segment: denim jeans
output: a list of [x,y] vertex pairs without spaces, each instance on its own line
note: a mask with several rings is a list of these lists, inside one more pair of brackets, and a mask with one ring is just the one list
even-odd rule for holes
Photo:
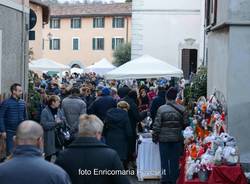
[[6,137],[6,148],[7,156],[9,156],[13,151],[14,145],[13,138],[16,134],[16,133],[15,131],[7,130],[6,133],[7,134]]
[[162,174],[161,179],[161,183],[171,183],[175,184],[179,176],[179,160],[182,150],[182,143],[180,142],[160,142],[159,145],[160,154],[161,162],[161,170]]

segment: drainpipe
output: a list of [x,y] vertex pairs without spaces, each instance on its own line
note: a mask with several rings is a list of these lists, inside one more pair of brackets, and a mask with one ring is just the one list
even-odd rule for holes
[[21,68],[22,68],[21,76],[21,80],[22,86],[25,92],[26,92],[29,90],[25,88],[27,88],[26,77],[27,77],[26,74],[27,69],[26,68],[26,61],[28,53],[27,50],[27,33],[28,27],[26,19],[25,6],[25,0],[22,0],[22,32],[21,43],[22,51],[21,49],[22,54],[22,58],[21,60],[22,64]]
[[206,55],[207,55],[206,44],[206,34],[205,25],[204,27],[204,31],[203,35],[204,33],[203,37],[204,41],[203,42],[203,60],[202,64],[203,66],[207,66]]

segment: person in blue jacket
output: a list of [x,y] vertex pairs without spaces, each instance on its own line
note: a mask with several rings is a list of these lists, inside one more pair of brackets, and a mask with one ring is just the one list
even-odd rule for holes
[[19,125],[17,129],[16,136],[14,139],[16,147],[14,150],[11,158],[0,165],[0,183],[3,184],[70,184],[71,182],[69,177],[67,173],[61,168],[55,165],[44,160],[42,156],[43,142],[43,128],[39,124],[35,122],[30,120],[26,120]]
[[13,149],[13,137],[15,136],[17,127],[19,124],[27,118],[26,106],[25,101],[21,99],[22,95],[22,88],[20,84],[16,83],[10,86],[11,96],[7,99],[3,101],[0,107],[0,132],[3,138],[6,139],[6,147],[7,155],[10,155]]

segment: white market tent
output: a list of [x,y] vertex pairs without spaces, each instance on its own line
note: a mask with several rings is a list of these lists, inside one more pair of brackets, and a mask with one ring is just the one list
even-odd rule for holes
[[166,62],[160,60],[148,55],[144,55],[140,57],[130,61],[111,71],[106,74],[105,77],[107,79],[115,79],[119,80],[126,79],[140,79],[149,78],[170,77],[182,77],[183,75],[183,71],[171,65]]
[[31,61],[31,63],[29,63],[29,69],[37,71],[56,71],[61,72],[67,70],[71,69],[70,68],[69,66],[58,63],[52,60],[45,58],[40,59]]
[[98,74],[103,75],[112,70],[116,68],[116,67],[109,62],[106,58],[104,58],[102,59],[96,63],[90,66],[86,67],[86,70],[84,71],[89,72],[94,72]]

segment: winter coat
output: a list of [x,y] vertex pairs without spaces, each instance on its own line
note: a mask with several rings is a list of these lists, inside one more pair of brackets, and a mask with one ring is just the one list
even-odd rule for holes
[[94,102],[96,98],[92,95],[87,95],[89,96],[80,96],[80,97],[86,104],[86,105],[88,109],[90,105]]
[[86,114],[86,104],[80,97],[74,96],[68,96],[70,97],[66,97],[62,102],[62,108],[66,118],[68,124],[72,132],[74,132],[74,133],[78,132],[79,120],[80,115],[85,114]]
[[147,113],[140,113],[136,104],[135,102],[136,101],[131,98],[127,96],[123,100],[127,102],[130,106],[130,108],[128,112],[129,118],[131,124],[132,132],[132,136],[131,140],[129,144],[129,154],[131,154],[135,153],[136,141],[137,134],[136,132],[136,128],[139,122],[143,120],[146,117]]
[[70,179],[68,175],[64,170],[57,166],[44,160],[42,156],[42,152],[37,148],[33,146],[29,145],[24,145],[20,146],[17,146],[13,154],[12,159],[0,164],[0,178],[1,184],[71,184]]
[[[69,175],[71,179],[73,184],[129,184],[129,181],[126,176],[120,175],[107,175],[94,174],[94,170],[103,170],[101,171],[108,170],[106,171],[122,170],[123,168],[122,164],[118,155],[115,151],[93,137],[80,137],[69,145],[69,147],[59,154],[55,163],[63,168]],[[89,173],[90,175],[86,174]]]
[[111,108],[107,113],[105,120],[104,134],[106,142],[106,144],[110,146],[112,149],[116,150],[121,160],[127,160],[128,156],[128,148],[129,140],[130,140],[132,136],[132,132],[131,125],[129,121],[128,112],[124,110],[117,108]]
[[107,111],[112,108],[116,107],[116,102],[111,96],[107,95],[105,96],[101,96],[101,97],[96,99],[90,106],[88,110],[88,114],[94,114],[99,117],[102,121],[104,121]]
[[[52,154],[56,153],[56,146],[55,133],[55,129],[57,125],[49,107],[47,105],[43,110],[41,116],[41,122],[40,122],[44,130],[44,151],[46,156],[52,155]],[[60,109],[58,109],[57,116],[59,118],[64,122],[61,123],[65,123],[66,121],[66,119],[62,110]]]
[[129,87],[125,86],[124,87],[118,88],[118,92],[117,92],[119,97],[122,98],[126,97],[131,89]]
[[151,119],[152,117],[153,122],[154,124],[154,122],[158,108],[166,103],[165,92],[166,91],[160,91],[157,96],[153,99],[150,109]]
[[143,120],[146,116],[148,114],[144,113],[140,113],[136,104],[134,100],[128,96],[123,99],[123,100],[127,102],[130,106],[130,108],[128,112],[129,118],[131,125],[133,136],[136,136],[136,128],[139,122]]
[[[182,131],[186,123],[187,119],[185,111],[185,107],[179,104],[178,104],[174,101],[170,101],[166,104],[161,106],[158,110],[157,113],[154,124],[153,125],[154,137],[158,137],[159,142],[178,142],[183,140],[182,133]],[[176,107],[169,106],[168,103]],[[175,108],[177,108],[181,112],[178,112]]]
[[25,103],[24,101],[20,99],[18,100],[13,97],[11,97],[2,102],[2,103],[0,106],[0,132],[4,132],[7,130],[13,131],[15,132],[18,125],[27,118],[26,107]]

